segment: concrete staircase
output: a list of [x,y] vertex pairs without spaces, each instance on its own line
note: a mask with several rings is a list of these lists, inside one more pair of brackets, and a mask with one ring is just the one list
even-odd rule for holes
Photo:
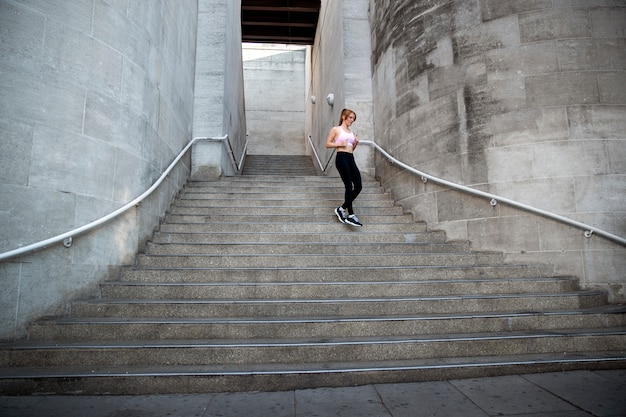
[[365,227],[356,228],[338,223],[333,212],[344,194],[339,178],[267,176],[230,177],[212,183],[190,182],[182,191],[143,254],[138,255],[136,265],[124,269],[119,281],[103,283],[98,297],[73,302],[68,316],[37,321],[30,327],[29,340],[0,347],[0,393],[132,394],[267,390],[428,380],[561,370],[626,368],[626,315],[623,307],[607,305],[603,292],[579,290],[576,278],[554,276],[549,265],[504,265],[502,253],[471,253],[468,242],[447,242],[442,232],[428,230],[425,224],[413,222],[373,180],[367,180],[355,207]]

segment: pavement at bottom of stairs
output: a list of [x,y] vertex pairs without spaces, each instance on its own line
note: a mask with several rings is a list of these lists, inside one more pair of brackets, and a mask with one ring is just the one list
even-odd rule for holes
[[308,417],[320,416],[363,417],[369,416],[382,417],[476,417],[499,416],[532,417],[626,417],[626,369],[598,371],[578,371],[396,384],[382,384],[353,387],[307,389],[278,392],[215,393],[127,396],[0,396],[0,416],[7,417],[137,417],[160,416],[193,417]]

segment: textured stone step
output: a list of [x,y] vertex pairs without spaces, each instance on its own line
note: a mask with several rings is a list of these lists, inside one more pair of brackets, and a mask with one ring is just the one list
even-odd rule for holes
[[[328,205],[323,207],[302,207],[296,210],[292,207],[286,206],[262,207],[241,207],[243,206],[212,207],[177,206],[175,201],[169,210],[168,215],[181,216],[267,216],[298,216],[292,221],[309,221],[308,216],[324,216],[325,221],[335,216],[334,210],[336,207]],[[408,214],[403,214],[401,206],[377,207],[366,207],[360,206],[358,215],[387,216],[386,222],[406,222],[407,218],[412,219],[412,215]],[[285,221],[284,217],[279,220]]]
[[461,295],[477,292],[484,294],[519,294],[531,291],[552,292],[571,292],[577,289],[577,281],[570,278],[532,278],[526,279],[439,280],[405,281],[307,282],[273,282],[261,283],[257,282],[187,283],[138,283],[118,281],[101,284],[101,296],[106,299],[235,299],[252,299],[297,298],[306,299],[327,298],[333,295],[338,298],[359,297],[363,298],[384,297],[405,297]]
[[[261,185],[250,186],[238,185],[228,186],[224,185],[220,187],[211,186],[201,187],[203,186],[185,187],[180,193],[178,197],[184,199],[213,198],[213,196],[223,194],[230,195],[234,195],[242,199],[255,198],[263,198],[282,195],[295,197],[298,196],[304,196],[308,199],[316,199],[321,198],[326,195],[330,195],[334,197],[338,194],[343,196],[344,192],[344,184],[340,181],[333,185],[324,185],[302,187],[291,184],[279,185],[269,187]],[[364,197],[389,197],[378,184],[363,185],[359,198]]]
[[124,268],[122,276],[125,281],[146,282],[249,282],[287,281],[291,282],[312,281],[320,282],[341,280],[346,281],[412,280],[466,279],[489,278],[493,279],[522,278],[531,278],[551,275],[552,267],[548,265],[500,265],[476,265],[471,268],[463,266],[431,266],[409,267],[327,267],[300,269],[292,268],[172,268],[155,269],[147,268],[138,269],[132,268]]
[[[301,199],[296,198],[286,199],[275,198],[236,200],[231,198],[191,199],[177,199],[174,205],[186,207],[219,207],[234,208],[239,206],[252,207],[290,207],[295,210],[297,209],[317,207],[325,208],[330,211],[342,204],[344,199],[342,194],[339,193],[332,198],[322,200],[313,198]],[[390,199],[368,199],[359,197],[358,202],[354,202],[355,212],[360,208],[366,207],[387,208],[396,206]]]
[[383,254],[449,253],[469,253],[469,246],[468,242],[458,243],[364,243],[359,244],[333,243],[274,243],[270,244],[264,243],[251,244],[243,242],[242,243],[226,244],[161,244],[149,243],[145,251],[147,255],[221,255],[225,256],[232,255],[269,254],[275,255],[282,254],[289,254],[294,255],[299,254],[310,255],[314,254],[325,255],[367,255],[372,253]]
[[[15,347],[9,351],[2,351],[4,361],[9,367],[30,364],[34,366],[84,366],[209,365],[281,365],[301,363],[303,358],[307,358],[307,363],[371,362],[383,357],[390,361],[425,359],[506,355],[539,354],[556,352],[586,352],[604,350],[617,352],[623,350],[626,343],[626,331],[620,328],[587,329],[524,332],[457,334],[448,334],[413,336],[389,336],[382,340],[373,336],[328,338],[250,339],[164,340],[155,341],[141,340],[123,343],[99,341],[82,343],[58,344],[54,347],[38,344]],[[37,349],[44,349],[46,358],[38,358]]]
[[[217,180],[190,180],[187,185],[192,186],[201,185],[205,185],[209,186],[221,182],[226,184],[237,183],[247,184],[254,183],[261,183],[265,185],[280,184],[286,184],[291,185],[304,184],[311,185],[316,183],[325,184],[329,184],[342,183],[339,174],[321,175],[290,176],[276,175],[252,176],[235,176],[223,177]],[[373,184],[380,186],[379,182],[369,174],[362,172],[361,175],[363,184]]]
[[324,233],[304,233],[290,232],[286,233],[276,232],[249,232],[191,233],[193,232],[183,233],[155,232],[152,242],[157,244],[166,243],[210,244],[255,243],[331,243],[340,244],[391,243],[432,243],[436,244],[445,242],[445,234],[441,232],[425,232],[407,233],[397,232],[393,233],[358,231],[358,233],[353,233],[342,228],[338,228]]
[[[282,204],[291,206],[293,201],[299,201],[308,203],[319,202],[325,203],[329,201],[340,200],[344,200],[344,192],[341,190],[336,192],[316,193],[301,192],[299,193],[273,193],[251,192],[247,193],[231,192],[193,193],[184,193],[178,196],[178,201],[216,200],[223,201],[226,206],[230,202],[234,201],[242,205],[247,205],[250,201],[253,205],[260,201],[281,202]],[[365,192],[358,195],[358,204],[370,204],[374,202],[380,201],[386,204],[390,202],[389,196],[381,193],[369,193]]]
[[[253,176],[238,176],[224,177],[215,181],[189,181],[184,188],[199,187],[248,187],[252,186],[265,187],[287,187],[291,186],[310,187],[314,187],[318,186],[343,188],[343,184],[341,179],[338,174],[335,176],[291,176],[275,175]],[[377,188],[381,188],[380,183],[372,177],[362,173],[362,182],[363,188],[367,188],[372,187]]]
[[182,255],[178,256],[158,255],[140,255],[137,259],[137,267],[162,268],[236,268],[244,265],[249,268],[265,268],[280,267],[303,268],[328,267],[357,267],[365,265],[373,267],[424,266],[428,265],[457,266],[462,265],[466,266],[496,264],[502,262],[502,254],[498,253],[433,253],[409,254],[324,255],[289,253],[291,254],[259,255],[232,255],[228,256],[216,255]]
[[53,394],[129,395],[199,393],[241,391],[283,391],[314,387],[329,387],[466,378],[544,372],[557,372],[584,369],[593,370],[626,368],[626,351],[610,352],[600,350],[595,352],[563,353],[553,353],[426,359],[413,359],[405,361],[360,361],[336,363],[312,364],[303,363],[288,365],[241,365],[143,366],[134,367],[118,366],[81,367],[77,366],[10,368],[1,370],[0,390],[7,395],[14,395],[38,393]]
[[[244,214],[238,213],[236,209],[231,213],[220,215],[215,214],[205,215],[178,215],[168,214],[163,222],[171,224],[190,223],[225,223],[234,222],[251,223],[255,222],[264,223],[292,223],[296,224],[309,223],[316,223],[333,224],[339,222],[333,210],[327,209],[318,214],[309,214],[306,209],[300,210],[295,210],[290,208],[288,213],[280,214]],[[395,224],[413,224],[412,216],[408,215],[396,216],[391,217],[385,213],[366,214],[364,210],[360,210],[358,215],[361,220],[367,219],[370,224],[394,223]]]
[[[303,190],[309,191],[313,193],[320,192],[337,191],[344,192],[344,185],[340,177],[320,177],[306,178],[295,180],[291,178],[285,179],[279,179],[271,180],[268,176],[261,179],[251,178],[245,179],[233,177],[229,177],[218,181],[210,182],[202,182],[190,181],[181,189],[181,193],[192,192],[212,192],[216,190],[228,190],[241,191],[242,193],[263,191],[268,193],[283,192],[303,192]],[[362,193],[373,192],[383,193],[384,189],[377,181],[370,179],[363,179],[362,184]]]
[[141,300],[86,300],[73,303],[71,314],[75,317],[109,317],[120,318],[127,317],[160,318],[164,317],[179,318],[271,317],[286,317],[327,316],[350,317],[369,315],[406,315],[415,314],[488,312],[507,311],[536,311],[595,307],[606,303],[605,294],[592,291],[583,292],[564,293],[473,295],[418,297],[341,298],[323,299],[273,299],[269,300],[247,299],[197,299],[183,300],[179,299]]
[[[335,232],[340,231],[346,233],[392,232],[401,233],[420,233],[426,231],[426,227],[422,224],[388,223],[366,224],[362,227],[355,227],[339,223],[336,219],[334,221],[330,219],[328,223],[277,223],[273,222],[263,223],[205,223],[161,224],[159,232],[174,233],[291,233],[318,233]],[[367,221],[367,217],[363,217],[363,221]]]
[[623,327],[625,322],[623,309],[601,306],[597,308],[553,311],[546,310],[539,314],[528,312],[511,312],[435,314],[421,315],[342,317],[289,317],[180,318],[67,318],[39,321],[32,328],[34,343],[43,343],[47,340],[60,342],[71,340],[97,341],[102,340],[130,341],[138,339],[175,340],[188,340],[222,338],[227,339],[250,338],[339,337],[367,336],[384,338],[388,336],[467,333],[469,331],[502,333],[527,330],[574,329]]

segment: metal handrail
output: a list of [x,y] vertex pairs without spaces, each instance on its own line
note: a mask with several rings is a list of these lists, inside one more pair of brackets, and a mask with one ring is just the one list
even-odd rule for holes
[[212,140],[225,141],[228,147],[228,153],[230,157],[231,164],[236,172],[240,172],[246,155],[247,149],[249,143],[249,139],[246,135],[246,140],[242,154],[240,158],[239,163],[237,163],[232,146],[228,138],[227,134],[225,137],[211,138],[200,138],[206,140]]
[[424,183],[429,180],[442,185],[468,193],[490,199],[490,204],[494,206],[501,202],[517,208],[543,216],[551,219],[556,220],[571,226],[584,230],[584,236],[590,238],[594,234],[601,236],[622,245],[626,246],[626,239],[616,235],[597,228],[554,213],[550,212],[493,194],[451,182],[425,173],[409,166],[393,157],[377,144],[375,142],[366,140],[360,140],[358,144],[365,144],[373,147],[386,157],[390,162],[399,166],[417,175],[419,175]]
[[59,235],[9,251],[0,254],[0,261],[2,261],[47,247],[62,241],[66,247],[71,246],[73,237],[77,236],[94,229],[99,226],[119,216],[127,211],[131,208],[139,204],[154,192],[180,160],[196,142],[203,140],[226,141],[229,135],[221,137],[196,137],[191,140],[173,161],[153,185],[142,194],[128,203],[114,211],[92,222]]
[[320,159],[316,150],[316,148],[312,141],[312,136],[309,134],[307,137],[314,153],[315,157],[322,172],[325,172],[337,148],[333,148],[333,151],[332,151],[330,156],[326,162],[324,166],[322,163]]

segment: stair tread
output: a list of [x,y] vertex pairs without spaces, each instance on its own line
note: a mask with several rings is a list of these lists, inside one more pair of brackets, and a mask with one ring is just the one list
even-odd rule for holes
[[77,300],[77,304],[91,303],[106,304],[144,303],[149,304],[227,304],[274,303],[323,303],[375,302],[419,301],[422,300],[459,300],[482,299],[523,298],[554,297],[567,297],[600,296],[604,292],[591,290],[582,290],[578,291],[553,293],[518,293],[508,294],[504,293],[494,294],[483,294],[422,296],[414,297],[403,297],[399,296],[391,297],[361,298],[332,298],[310,299],[304,298],[284,299],[276,298],[268,300],[266,299],[134,299],[101,299]]
[[229,365],[161,365],[139,366],[65,366],[0,368],[0,377],[5,378],[84,378],[144,376],[148,377],[163,376],[202,376],[245,375],[304,374],[311,373],[326,374],[350,372],[398,371],[433,369],[438,371],[453,368],[496,367],[500,366],[554,364],[579,363],[603,361],[614,362],[623,365],[626,361],[626,351],[590,351],[592,352],[545,354],[535,354],[471,357],[462,357],[429,359],[356,362],[283,364]]
[[410,321],[450,319],[504,318],[539,315],[544,316],[573,316],[588,315],[621,314],[626,313],[626,308],[622,306],[605,305],[578,309],[571,309],[547,310],[539,312],[525,311],[511,311],[476,313],[426,313],[410,315],[386,315],[364,316],[315,316],[257,317],[202,318],[115,318],[111,317],[107,318],[62,317],[43,320],[38,323],[53,323],[66,324],[89,323],[199,323],[207,324],[214,323],[287,323],[335,322]]
[[31,349],[51,349],[74,348],[81,349],[106,348],[182,348],[195,347],[226,348],[239,347],[302,346],[350,345],[373,344],[389,344],[416,343],[445,342],[479,340],[525,339],[555,337],[585,337],[597,335],[611,335],[626,336],[626,326],[616,327],[585,329],[560,329],[496,332],[413,335],[387,336],[385,338],[370,336],[362,336],[319,338],[257,338],[235,339],[187,339],[133,340],[115,340],[69,341],[57,340],[52,344],[35,341],[18,343],[11,346],[12,350]]
[[[340,285],[354,286],[361,285],[421,285],[455,283],[462,283],[501,282],[503,278],[477,278],[473,279],[456,279],[426,280],[382,281],[322,281],[265,281],[261,282],[257,281],[243,282],[239,281],[227,282],[229,281],[215,282],[162,282],[154,281],[148,282],[126,281],[122,280],[114,281],[107,281],[102,285],[115,286],[136,286],[140,287],[161,286],[171,287],[182,286],[198,287],[203,286],[211,287],[216,286],[231,286],[235,287],[250,286],[265,286],[269,285],[284,286],[305,286],[309,285],[316,286],[329,285],[327,286]],[[518,282],[532,282],[537,281],[564,282],[577,281],[573,277],[533,277],[523,278],[513,278],[507,279],[507,281]]]

